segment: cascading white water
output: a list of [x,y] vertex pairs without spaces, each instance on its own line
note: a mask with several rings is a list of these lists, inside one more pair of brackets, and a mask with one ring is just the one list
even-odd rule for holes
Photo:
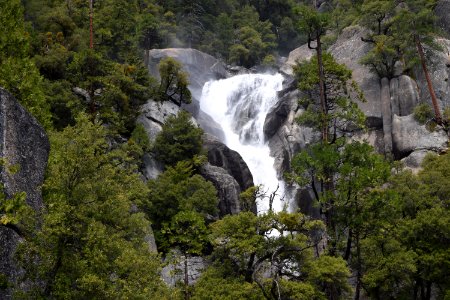
[[[284,205],[282,200],[284,192],[284,183],[278,180],[274,166],[274,159],[270,155],[269,147],[264,141],[263,127],[266,116],[269,110],[277,101],[277,91],[281,91],[283,78],[281,74],[271,75],[255,74],[237,75],[227,79],[207,82],[203,88],[200,104],[202,110],[211,116],[216,122],[220,124],[225,134],[225,144],[230,148],[238,152],[247,164],[253,176],[255,185],[262,184],[269,195],[279,187],[277,192],[278,196],[274,199],[273,206],[274,211],[280,211]],[[269,209],[268,199],[258,203],[258,213],[263,213]]]

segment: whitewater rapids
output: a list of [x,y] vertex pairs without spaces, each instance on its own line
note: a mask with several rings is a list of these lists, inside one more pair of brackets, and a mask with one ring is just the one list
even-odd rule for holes
[[[278,188],[277,195],[273,202],[273,211],[281,211],[287,203],[284,199],[284,182],[279,180],[274,166],[274,158],[270,156],[270,150],[264,139],[263,127],[267,113],[278,101],[277,92],[282,89],[283,76],[279,74],[272,75],[262,74],[247,74],[235,76],[227,79],[208,82],[204,85],[200,102],[201,109],[212,117],[223,129],[225,136],[225,143],[229,148],[238,152],[247,164],[252,174],[255,185],[263,185],[268,195]],[[267,212],[269,208],[269,199],[265,198],[257,202],[258,214]]]

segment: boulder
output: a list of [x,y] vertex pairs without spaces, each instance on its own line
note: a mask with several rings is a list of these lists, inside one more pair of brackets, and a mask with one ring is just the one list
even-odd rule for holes
[[205,133],[203,140],[203,146],[207,152],[208,161],[211,165],[222,168],[236,180],[242,192],[243,191],[254,185],[253,181],[253,177],[247,165],[239,153],[229,148],[213,136]]
[[236,214],[241,211],[240,206],[239,196],[242,190],[235,178],[232,176],[223,168],[211,165],[210,163],[206,163],[206,164],[202,166],[200,170],[200,174],[208,181],[212,182],[218,192],[219,204],[219,216],[222,217],[229,214]]
[[290,52],[287,61],[281,66],[280,71],[285,74],[288,75],[293,75],[293,66],[295,66],[296,65],[298,61],[310,60],[313,55],[316,54],[314,50],[309,49],[307,44],[305,44],[298,48],[297,48]]
[[450,0],[438,0],[435,8],[435,12],[438,19],[437,23],[440,28],[450,36]]
[[148,102],[141,107],[141,115],[138,117],[136,122],[143,125],[147,133],[149,140],[153,142],[158,134],[162,130],[162,126],[165,122],[168,117],[171,116],[177,115],[180,109],[177,105],[169,101],[159,102],[153,100],[149,100]]
[[366,30],[359,26],[352,26],[343,30],[343,32],[335,43],[330,47],[329,51],[334,57],[338,63],[345,64],[352,72],[352,76],[355,81],[360,87],[363,92],[367,102],[358,102],[359,107],[365,114],[369,123],[368,126],[373,128],[377,124],[381,124],[382,116],[380,98],[381,100],[381,85],[378,76],[367,67],[359,63],[359,62],[364,55],[370,51],[371,45],[368,43],[362,41],[361,38],[366,35]]
[[[37,211],[41,210],[43,207],[42,197],[40,188],[43,183],[45,170],[47,163],[50,147],[48,138],[44,130],[34,117],[29,114],[6,90],[0,88],[0,157],[6,161],[6,165],[19,167],[17,173],[11,174],[4,166],[0,171],[0,180],[4,187],[4,192],[6,197],[10,197],[19,192],[26,192],[26,203]],[[12,227],[8,227],[0,225],[0,274],[6,275],[9,280],[14,281],[17,277],[19,271],[13,261],[13,254],[17,245],[20,240],[20,230]],[[11,295],[9,290],[4,290],[0,289],[0,299],[10,299]]]
[[405,116],[401,117],[394,114],[392,128],[393,148],[393,152],[396,158],[399,159],[406,157],[414,151],[423,150],[427,150],[439,153],[448,150],[448,141],[449,139],[447,133],[442,128],[438,127],[434,131],[430,132],[425,125],[421,125],[414,119],[413,115]]
[[435,153],[435,152],[427,150],[415,150],[417,151],[413,151],[410,155],[406,157],[401,160],[403,163],[406,169],[409,169],[413,171],[413,173],[417,173],[421,168],[421,165],[426,155],[430,154],[431,153]]

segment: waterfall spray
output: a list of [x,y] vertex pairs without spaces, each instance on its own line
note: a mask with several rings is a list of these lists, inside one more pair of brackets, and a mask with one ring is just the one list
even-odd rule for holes
[[[270,155],[270,150],[264,139],[263,128],[265,119],[268,112],[278,101],[277,94],[282,88],[283,75],[279,74],[274,75],[252,74],[233,76],[227,79],[207,82],[204,86],[200,103],[201,109],[212,117],[215,121],[221,125],[225,135],[225,144],[230,148],[240,153],[252,173],[255,185],[263,185],[265,191],[269,194],[277,190],[277,195],[273,200],[273,209],[278,212],[283,208],[284,188],[284,182],[278,180],[276,171],[274,167],[274,159]],[[258,213],[265,213],[269,208],[269,200],[258,202]]]

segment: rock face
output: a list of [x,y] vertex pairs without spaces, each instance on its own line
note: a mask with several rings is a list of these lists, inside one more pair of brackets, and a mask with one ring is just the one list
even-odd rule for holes
[[162,58],[171,57],[178,61],[183,65],[183,69],[189,74],[189,88],[193,97],[191,104],[182,106],[196,118],[201,128],[207,132],[219,138],[223,138],[224,134],[219,124],[218,124],[200,109],[199,101],[201,97],[203,85],[210,80],[214,80],[228,77],[230,75],[226,69],[225,65],[220,61],[210,55],[194,49],[176,48],[168,48],[166,49],[154,49],[148,51],[148,67],[152,75],[159,78],[158,64]]
[[229,174],[235,178],[239,185],[242,191],[254,185],[253,181],[253,177],[247,165],[239,153],[229,148],[221,142],[212,136],[206,134],[203,140],[204,144],[203,145],[207,151],[208,161],[214,166],[220,167],[226,170]]
[[314,50],[309,49],[307,44],[305,44],[298,48],[297,48],[290,52],[287,61],[281,66],[280,71],[288,75],[293,75],[293,66],[296,65],[297,61],[310,60],[313,55],[315,54]]
[[172,57],[181,63],[185,71],[189,74],[190,86],[191,92],[193,92],[194,97],[198,98],[201,94],[201,90],[205,82],[214,79],[226,78],[228,74],[224,64],[212,56],[197,50],[188,48],[168,48],[166,49],[154,49],[149,51],[148,67],[152,75],[159,78],[158,65],[161,59],[168,57]]
[[[299,125],[296,120],[303,112],[303,109],[298,105],[298,101],[302,96],[300,92],[290,86],[285,87],[286,94],[280,94],[280,98],[278,102],[269,112],[266,117],[264,125],[264,135],[269,144],[271,154],[275,159],[274,165],[281,179],[282,174],[290,168],[290,162],[295,153],[304,148],[309,144],[320,139],[320,134],[307,127]],[[292,81],[289,85],[296,85]]]
[[425,125],[421,125],[416,121],[412,115],[401,117],[394,115],[392,128],[393,148],[394,155],[398,158],[404,157],[415,151],[424,150],[430,150],[438,153],[446,151],[448,148],[448,137],[446,132],[439,128],[432,132],[427,129]]
[[450,0],[438,0],[435,8],[435,12],[438,18],[438,26],[450,36]]
[[212,182],[218,192],[219,204],[219,217],[222,217],[228,214],[236,214],[241,211],[240,207],[239,196],[241,189],[237,181],[224,169],[207,163],[202,167],[200,171],[202,176],[207,180]]
[[[450,40],[442,38],[434,40],[442,47],[443,51],[432,49],[425,47],[425,51],[427,59],[427,66],[440,107],[442,108],[450,106],[450,68],[448,63],[450,55]],[[418,65],[414,70],[418,87],[419,95],[421,102],[425,102],[431,104],[431,98],[427,86],[425,75],[420,65]],[[449,14],[447,10],[446,14]]]
[[147,132],[150,141],[154,141],[158,133],[162,130],[162,126],[165,122],[168,117],[177,115],[180,109],[177,105],[169,101],[159,102],[150,100],[141,107],[141,115],[138,117],[137,122],[143,125]]
[[[19,167],[19,171],[14,174],[9,173],[5,167],[1,169],[0,180],[4,187],[4,192],[7,197],[10,197],[16,193],[21,192],[26,192],[26,201],[33,209],[38,210],[43,208],[42,196],[40,190],[40,186],[42,185],[50,147],[49,142],[44,130],[32,116],[4,89],[0,88],[0,157],[6,160],[7,165]],[[15,280],[18,273],[18,271],[13,262],[13,254],[16,246],[20,239],[20,233],[10,228],[0,225],[0,274],[3,274],[11,280]],[[11,296],[8,290],[0,290],[0,299],[9,299]]]
[[[207,153],[209,163],[202,167],[201,172],[202,176],[213,183],[218,191],[220,218],[227,214],[235,214],[240,212],[239,193],[254,185],[252,175],[248,167],[238,152],[230,149],[211,135],[206,134],[204,137],[204,147]],[[256,206],[253,211],[256,212]]]
[[359,63],[360,59],[370,50],[371,45],[362,41],[361,39],[366,33],[365,29],[358,26],[354,26],[345,29],[334,45],[331,46],[329,50],[338,63],[345,64],[348,68],[352,70],[352,77],[357,82],[364,94],[367,101],[364,103],[358,102],[358,106],[366,115],[369,127],[377,127],[382,124],[381,100],[381,88],[380,81],[377,75],[371,72],[369,68]]
[[[162,269],[162,277],[165,283],[171,287],[173,287],[179,282],[184,282],[185,274],[185,257],[179,253],[173,253],[175,263],[170,263]],[[188,281],[189,285],[193,285],[198,280],[202,273],[207,267],[208,263],[204,257],[197,256],[193,257],[187,257],[187,267]]]

